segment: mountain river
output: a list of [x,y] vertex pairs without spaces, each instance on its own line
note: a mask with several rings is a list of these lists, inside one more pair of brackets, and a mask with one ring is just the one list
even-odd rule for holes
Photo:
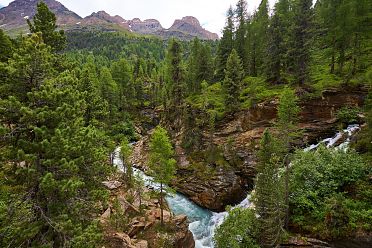
[[[214,248],[213,239],[213,235],[216,227],[220,225],[228,214],[227,212],[216,213],[197,205],[190,200],[185,196],[179,193],[167,196],[166,199],[171,211],[176,215],[185,214],[190,222],[189,229],[193,234],[196,248]],[[360,128],[359,125],[351,125],[342,132],[338,132],[334,137],[325,139],[317,144],[314,144],[304,149],[306,152],[316,148],[322,143],[328,147],[332,147],[346,135],[347,137],[343,142],[335,148],[338,149],[347,149],[351,136]],[[156,189],[161,187],[157,183],[153,182],[152,178],[141,171],[137,169],[134,169],[134,173],[139,174],[144,180],[147,187]],[[118,155],[120,148],[117,148],[114,153],[113,163],[117,166],[119,170],[123,170],[123,164]],[[248,208],[251,205],[249,200],[250,196],[249,194],[241,203],[235,206],[236,207]]]

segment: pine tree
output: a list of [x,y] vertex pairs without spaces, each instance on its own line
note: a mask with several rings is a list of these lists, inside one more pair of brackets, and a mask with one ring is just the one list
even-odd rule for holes
[[223,85],[226,94],[225,103],[227,111],[234,112],[239,109],[240,105],[239,100],[244,71],[241,61],[235,49],[233,49],[228,59],[225,72],[225,79]]
[[6,62],[11,55],[13,45],[9,37],[4,33],[2,29],[0,29],[0,62]]
[[268,4],[268,0],[262,0],[260,4],[257,12],[254,16],[250,24],[251,28],[250,30],[251,42],[253,41],[253,47],[254,51],[251,55],[255,58],[251,58],[252,64],[251,69],[252,67],[252,76],[262,75],[265,71],[266,64],[264,63],[266,60],[268,41],[269,16]]
[[231,5],[227,13],[227,17],[226,26],[225,26],[223,31],[223,35],[219,43],[217,54],[217,69],[216,76],[217,80],[223,80],[225,76],[224,72],[225,72],[227,60],[231,53],[234,47],[234,13],[232,8]]
[[80,75],[79,85],[79,89],[83,94],[84,99],[87,105],[84,115],[85,126],[93,125],[97,127],[102,127],[108,116],[108,104],[106,100],[102,98],[98,76],[92,63],[88,63],[84,65]]
[[125,181],[129,187],[131,187],[134,181],[133,178],[133,171],[132,166],[130,161],[130,157],[132,153],[132,151],[131,147],[127,138],[123,138],[120,144],[120,156],[123,163],[123,170],[125,177]]
[[235,35],[234,47],[242,61],[243,69],[245,70],[248,66],[248,62],[246,44],[247,29],[246,25],[248,17],[247,7],[247,3],[246,0],[239,0],[236,6],[236,11],[235,9],[237,26],[236,30]]
[[278,138],[281,142],[281,146],[283,161],[286,169],[285,180],[285,206],[286,210],[285,219],[285,224],[286,228],[288,227],[289,217],[289,170],[290,152],[291,146],[295,140],[300,134],[298,127],[298,120],[300,111],[300,107],[298,105],[298,99],[294,91],[289,89],[285,89],[281,95],[279,104],[278,109],[278,120],[276,124],[278,131]]
[[57,52],[63,50],[66,45],[66,38],[63,30],[57,31],[56,18],[55,14],[51,12],[46,4],[42,1],[37,4],[37,11],[33,19],[33,23],[29,20],[27,20],[29,27],[31,33],[41,32],[43,40],[46,44],[52,47],[53,51]]
[[292,47],[289,56],[291,56],[293,61],[291,66],[295,77],[296,83],[303,85],[308,78],[309,75],[310,53],[312,35],[313,21],[313,17],[312,0],[296,0],[294,4],[294,18],[293,22],[291,39],[290,44]]
[[102,98],[106,100],[108,104],[108,108],[110,116],[110,118],[114,116],[117,110],[118,102],[118,88],[116,83],[113,79],[110,70],[106,67],[101,67],[99,78],[100,88]]
[[[10,81],[6,83],[16,86],[16,90],[8,91],[8,97],[0,100],[0,121],[3,128],[0,147],[2,151],[6,151],[1,159],[6,162],[1,164],[1,171],[5,171],[7,179],[4,183],[9,187],[13,187],[18,189],[10,193],[21,197],[11,197],[6,210],[14,218],[23,212],[24,222],[18,223],[12,222],[10,226],[19,225],[18,229],[28,231],[20,234],[11,229],[7,230],[8,245],[17,246],[49,246],[62,247],[73,246],[77,247],[88,246],[93,246],[99,242],[101,237],[97,224],[93,220],[92,216],[99,214],[99,210],[95,207],[98,201],[103,202],[107,199],[107,193],[101,183],[106,177],[110,169],[106,165],[106,137],[98,130],[93,127],[84,127],[84,115],[86,103],[79,89],[78,79],[68,71],[57,74],[53,67],[56,57],[36,34],[28,38],[24,38],[8,62],[7,72]],[[19,209],[17,199],[25,199],[25,204],[21,204]],[[33,81],[32,75],[37,75],[37,81]]]
[[166,108],[169,116],[169,120],[174,120],[178,116],[182,116],[184,100],[186,88],[185,85],[185,74],[183,65],[182,54],[182,49],[181,44],[179,41],[172,39],[169,43],[168,47],[167,62],[167,83],[166,87],[167,100],[168,100]]
[[267,62],[266,71],[266,76],[269,82],[276,83],[286,82],[285,75],[288,71],[288,59],[287,59],[289,47],[290,27],[290,22],[292,18],[291,6],[289,0],[279,0],[275,5],[274,10],[274,14],[270,21],[270,26],[268,32],[268,40],[267,55],[266,64]]
[[260,150],[258,155],[259,161],[257,168],[257,173],[255,191],[255,211],[258,216],[259,240],[261,247],[275,247],[280,244],[283,235],[284,217],[283,188],[283,184],[278,172],[281,159],[280,158],[280,150],[275,139],[271,136],[270,132],[266,129],[261,140]]
[[201,48],[200,40],[197,38],[195,38],[192,43],[190,56],[188,60],[187,69],[187,74],[188,92],[191,93],[196,93],[198,90],[199,86],[197,81],[198,67],[198,61]]
[[111,70],[112,76],[114,80],[118,86],[119,90],[119,100],[118,98],[120,109],[123,109],[122,110],[131,105],[132,102],[135,96],[135,91],[134,87],[132,83],[132,74],[130,66],[128,62],[128,61],[123,58],[118,61],[113,63],[112,62]]
[[200,51],[197,62],[198,66],[197,75],[197,83],[198,81],[197,91],[200,92],[201,88],[201,83],[204,81],[210,82],[212,78],[213,74],[213,66],[211,50],[210,46],[207,44],[203,44],[200,49]]
[[173,159],[174,153],[173,148],[167,133],[167,131],[160,126],[157,126],[154,131],[151,137],[150,144],[149,166],[155,181],[156,182],[160,183],[160,196],[161,218],[161,222],[163,225],[163,212],[164,192],[168,190],[165,186],[170,184],[173,177],[176,172],[176,162],[174,158]]

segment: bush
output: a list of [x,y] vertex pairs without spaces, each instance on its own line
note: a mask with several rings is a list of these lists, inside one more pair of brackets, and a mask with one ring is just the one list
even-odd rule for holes
[[257,231],[257,220],[253,210],[249,209],[235,208],[230,211],[228,216],[225,220],[216,230],[214,237],[215,243],[217,248],[257,248],[261,247],[256,243]]
[[341,123],[346,124],[354,123],[358,122],[359,117],[358,116],[360,113],[361,112],[359,108],[357,107],[348,106],[342,108],[337,111],[336,115],[338,119]]
[[368,179],[368,175],[371,171],[366,162],[360,155],[353,151],[346,152],[341,150],[328,149],[321,145],[316,151],[306,152],[300,151],[296,153],[292,164],[290,176],[290,196],[291,218],[292,223],[304,231],[310,232],[314,235],[324,238],[334,238],[349,235],[357,231],[371,231],[371,220],[372,186]]

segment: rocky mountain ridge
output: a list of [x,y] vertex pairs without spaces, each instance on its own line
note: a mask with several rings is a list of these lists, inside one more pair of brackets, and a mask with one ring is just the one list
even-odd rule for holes
[[[143,21],[138,18],[127,20],[118,15],[112,16],[104,11],[95,12],[84,18],[71,11],[58,1],[52,0],[44,0],[52,12],[56,14],[58,26],[66,30],[77,30],[92,27],[105,30],[110,26],[110,30],[124,30],[135,33],[149,35],[155,35],[166,39],[171,37],[175,37],[188,40],[197,37],[204,40],[218,40],[218,35],[203,28],[200,23],[195,17],[189,16],[184,17],[175,21],[173,25],[169,29],[165,29],[157,19],[147,19]],[[6,31],[12,31],[17,30],[27,32],[26,19],[31,18],[36,14],[36,5],[41,0],[15,0],[6,7],[0,9],[0,27]]]

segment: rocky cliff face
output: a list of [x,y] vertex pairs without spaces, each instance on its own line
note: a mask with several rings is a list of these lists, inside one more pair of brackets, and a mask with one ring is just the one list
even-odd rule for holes
[[127,30],[129,30],[130,29],[128,24],[126,20],[121,17],[117,15],[116,16],[112,16],[107,13],[104,11],[99,11],[98,13],[94,12],[90,15],[84,18],[80,23],[75,23],[78,25],[103,25],[112,24],[117,25]]
[[[25,19],[30,18],[34,16],[36,12],[36,8],[37,4],[40,0],[15,0],[6,7],[0,9],[0,27],[5,30],[10,30],[24,26],[28,25],[27,24]],[[62,26],[69,24],[74,23],[81,21],[81,17],[75,13],[69,10],[63,5],[59,2],[54,0],[45,0],[44,2],[46,3],[53,13],[55,13],[57,17],[57,23]]]
[[136,18],[132,20],[127,22],[129,26],[131,31],[142,34],[153,34],[159,31],[165,30],[164,29],[158,20],[154,19],[149,19],[142,21],[140,19]]
[[[126,20],[118,15],[112,16],[104,11],[95,12],[84,18],[69,10],[59,2],[54,0],[45,0],[45,2],[51,10],[56,15],[59,26],[67,31],[71,29],[76,30],[93,27],[99,30],[108,30],[112,31],[119,30],[127,30],[135,33],[155,35],[165,39],[172,37],[176,37],[185,40],[190,40],[196,37],[206,40],[214,40],[218,39],[218,35],[210,32],[202,28],[199,22],[196,18],[188,16],[174,22],[173,26],[169,29],[164,29],[158,20],[154,19],[149,19],[142,21],[137,18],[130,20]],[[19,30],[28,31],[27,24],[25,19],[31,18],[35,15],[37,3],[41,0],[14,0],[7,7],[0,9],[0,27],[6,31]]]

